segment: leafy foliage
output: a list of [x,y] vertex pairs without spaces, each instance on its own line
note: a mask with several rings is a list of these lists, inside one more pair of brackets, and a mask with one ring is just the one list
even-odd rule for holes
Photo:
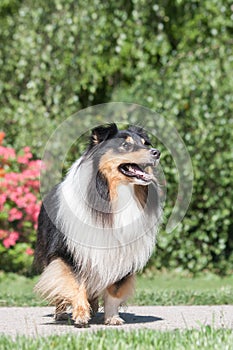
[[[39,179],[40,161],[31,159],[32,155],[28,146],[17,155],[14,149],[8,147],[0,146],[0,226],[0,240],[1,268],[7,271],[13,271],[26,272],[32,263],[32,259],[33,251],[32,246],[35,240],[35,233],[40,205],[38,197],[39,191]],[[2,132],[1,135],[2,140],[4,136]]]
[[[191,155],[195,175],[193,197],[188,214],[176,230],[170,234],[161,231],[156,253],[151,263],[159,267],[180,267],[196,272],[206,268],[224,272],[232,268],[233,254],[232,194],[230,183],[233,173],[232,148],[233,126],[232,112],[233,106],[233,80],[232,76],[233,58],[232,36],[233,32],[233,9],[231,0],[195,1],[181,0],[155,1],[136,0],[130,1],[106,2],[98,0],[85,1],[63,0],[39,0],[35,2],[15,0],[5,0],[0,5],[1,20],[0,49],[0,81],[0,125],[8,134],[7,142],[18,149],[28,144],[36,156],[40,158],[45,143],[57,124],[76,111],[87,106],[110,101],[123,101],[141,104],[159,112],[177,128]],[[161,161],[168,185],[168,198],[165,214],[169,216],[174,202],[176,190],[175,167],[168,153],[164,148]]]

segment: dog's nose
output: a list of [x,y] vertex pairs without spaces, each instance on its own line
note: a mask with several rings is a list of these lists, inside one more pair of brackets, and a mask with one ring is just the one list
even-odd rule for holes
[[157,159],[161,158],[160,157],[160,151],[156,149],[153,148],[151,149],[150,150],[151,155]]

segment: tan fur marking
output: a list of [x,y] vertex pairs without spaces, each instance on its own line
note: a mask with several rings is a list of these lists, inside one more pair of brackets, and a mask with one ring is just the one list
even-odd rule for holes
[[107,179],[109,184],[110,190],[110,196],[111,200],[115,200],[117,196],[117,186],[121,183],[129,183],[129,182],[133,183],[135,179],[128,177],[124,176],[123,174],[119,172],[118,167],[120,164],[127,163],[145,163],[150,161],[150,154],[148,149],[142,149],[135,152],[131,152],[126,154],[125,153],[119,154],[115,154],[111,151],[109,151],[100,159],[99,169]]
[[73,305],[73,310],[72,317],[76,324],[81,324],[79,325],[86,324],[87,324],[90,318],[90,306],[88,302],[87,297],[86,288],[82,285],[81,285],[78,292],[76,300],[73,302],[72,307]]
[[129,136],[124,140],[127,142],[134,144],[134,141],[132,137],[130,136]]
[[145,169],[145,171],[149,174],[153,174],[153,168],[151,166],[147,166]]
[[[76,324],[77,323],[87,323],[90,317],[89,311],[89,305],[85,304],[82,306],[83,305],[78,305],[74,307],[72,315],[72,317]],[[82,321],[86,320],[85,321],[85,322]]]
[[115,159],[110,157],[109,161],[104,157],[103,156],[99,167],[99,168],[102,173],[106,178],[108,181],[111,201],[114,201],[117,197],[117,187],[119,183],[123,183],[128,182],[126,178],[123,174],[119,172],[118,167],[122,162],[117,158]]
[[125,300],[128,297],[132,295],[134,291],[135,281],[135,276],[133,275],[131,275],[123,282],[119,288],[118,289],[117,284],[114,284],[107,288],[107,290],[112,297],[113,295],[113,297]]
[[98,144],[99,143],[98,138],[96,134],[94,134],[93,133],[92,138],[94,144]]
[[117,165],[118,166],[123,163],[133,163],[137,162],[138,164],[143,163],[149,162],[151,160],[150,155],[149,149],[141,149],[135,152],[123,153],[116,154],[111,150],[101,157],[100,164],[99,168],[103,167],[104,168],[105,167],[105,163],[113,162],[114,161]]
[[83,324],[87,323],[90,317],[90,307],[87,298],[86,289],[84,285],[77,282],[73,273],[70,268],[62,259],[59,258],[54,260],[46,267],[39,280],[35,287],[35,291],[52,304],[54,304],[57,306],[56,313],[64,308],[69,305],[72,305],[73,309],[73,318],[77,324]]
[[45,268],[38,282],[35,287],[35,291],[47,300],[52,304],[56,304],[62,301],[66,303],[71,303],[76,296],[78,291],[78,285],[71,270],[68,265],[64,263],[61,259],[55,259]]
[[145,143],[145,139],[141,138],[141,141],[144,145]]

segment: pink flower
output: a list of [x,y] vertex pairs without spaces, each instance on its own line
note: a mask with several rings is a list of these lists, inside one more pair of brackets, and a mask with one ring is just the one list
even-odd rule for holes
[[29,162],[29,158],[31,158],[27,156],[29,155],[25,155],[23,156],[18,156],[17,159],[18,163],[23,164],[28,164]]
[[12,208],[11,210],[10,208],[8,220],[10,221],[19,220],[21,219],[23,215],[22,212],[21,212],[15,208]]
[[[32,228],[32,230],[37,228],[37,221],[40,209],[39,192],[40,184],[39,179],[41,168],[44,166],[40,160],[32,160],[32,154],[29,147],[24,147],[22,151],[18,154],[11,148],[1,146],[1,142],[6,134],[0,132],[0,210],[4,210],[4,213],[8,215],[8,219],[4,221],[4,226],[0,228],[0,240],[5,248],[9,248],[15,245],[21,234],[27,242],[26,236],[29,230],[28,227]],[[33,250],[29,247],[26,253],[29,255],[33,255]],[[23,225],[26,221],[30,225]],[[20,232],[12,231],[16,229]]]
[[14,201],[18,208],[25,208],[26,206],[26,201],[24,197],[20,197],[16,194],[12,194],[11,199]]
[[23,164],[29,164],[30,160],[32,157],[32,153],[30,151],[30,147],[24,147],[24,155],[20,156],[17,157],[17,159],[18,163]]
[[34,250],[32,248],[28,247],[25,252],[27,255],[33,255],[34,254]]
[[12,184],[13,185],[17,184],[17,183],[19,179],[20,174],[12,172],[8,172],[10,173],[6,173],[5,176],[5,180],[8,181],[8,184]]
[[20,207],[18,204],[18,196],[16,192],[10,191],[9,192],[9,199],[14,202],[16,203],[16,205]]
[[7,194],[4,193],[0,194],[0,210],[4,209],[3,208],[3,206],[6,201],[7,196],[5,195]]
[[25,153],[30,152],[30,147],[28,146],[24,147],[23,149]]
[[14,159],[16,155],[15,154],[15,150],[12,148],[11,148],[0,146],[0,155],[4,160],[8,160],[10,158]]
[[5,248],[10,248],[8,247],[13,246],[15,245],[17,240],[18,240],[19,236],[18,232],[11,232],[8,237],[3,240],[3,246],[4,244]]
[[36,206],[35,204],[34,211],[32,214],[32,220],[36,223],[37,223],[39,214],[40,212],[40,205],[37,204]]

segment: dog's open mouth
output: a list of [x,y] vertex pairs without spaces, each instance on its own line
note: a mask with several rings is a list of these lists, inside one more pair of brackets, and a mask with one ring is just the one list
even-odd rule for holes
[[132,163],[124,163],[118,166],[119,171],[126,176],[136,178],[145,182],[150,182],[153,178],[153,174],[150,174],[144,170],[149,166],[153,166],[153,164],[140,164],[140,167],[138,164]]

